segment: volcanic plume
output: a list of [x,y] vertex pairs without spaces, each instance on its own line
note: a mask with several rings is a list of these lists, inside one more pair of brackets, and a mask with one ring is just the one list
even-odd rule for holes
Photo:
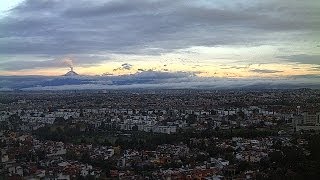
[[64,75],[65,76],[76,76],[79,74],[75,72],[74,69],[74,64],[72,59],[70,58],[66,58],[64,59],[63,60],[64,64],[66,64],[70,69],[71,70]]

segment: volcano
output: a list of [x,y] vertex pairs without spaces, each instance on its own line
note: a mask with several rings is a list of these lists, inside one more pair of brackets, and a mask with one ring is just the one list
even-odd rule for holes
[[70,67],[71,70],[64,75],[65,76],[78,76],[79,74],[74,71],[73,68],[74,67]]

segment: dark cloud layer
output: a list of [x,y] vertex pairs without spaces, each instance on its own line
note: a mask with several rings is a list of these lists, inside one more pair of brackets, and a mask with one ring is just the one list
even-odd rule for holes
[[121,65],[122,66],[115,69],[113,69],[113,71],[124,70],[132,70],[130,69],[134,66],[128,63],[124,63]]
[[[55,64],[53,60],[68,54],[84,54],[78,56],[79,60],[86,57],[86,61],[80,61],[79,65],[86,64],[95,64],[107,59],[104,58],[89,57],[85,54],[106,54],[110,53],[129,54],[159,54],[193,46],[246,45],[257,45],[275,43],[275,39],[282,40],[295,39],[289,33],[300,34],[319,32],[320,20],[318,10],[320,6],[316,1],[308,0],[303,2],[298,0],[284,1],[271,0],[263,2],[252,0],[239,0],[235,2],[229,2],[218,0],[209,1],[159,0],[59,0],[25,0],[24,2],[12,9],[8,15],[0,19],[0,56],[13,55],[43,55],[43,61],[39,63],[31,60],[30,63],[21,63],[25,60],[9,62],[0,65],[2,70],[16,70],[30,68],[60,66]],[[294,60],[304,58],[300,56],[293,56],[286,59]],[[316,59],[304,60],[309,63],[315,63]]]
[[[279,33],[299,32],[303,33],[319,29],[320,20],[319,13],[315,13],[318,4],[313,5],[310,0],[303,3],[297,0],[287,1],[280,1],[257,2],[253,0],[242,0],[238,2],[236,8],[232,6],[233,2],[227,2],[219,0],[211,1],[213,3],[206,4],[202,1],[164,0],[112,0],[108,1],[92,0],[27,0],[10,11],[9,15],[0,19],[0,54],[4,55],[21,54],[43,54],[49,57],[70,54],[122,53],[137,54],[155,54],[195,46],[241,45],[270,44],[270,34],[274,38]],[[53,65],[47,59],[38,66]],[[99,59],[95,62],[86,62],[87,64],[98,63]],[[88,58],[88,61],[93,61],[93,58]],[[14,69],[14,66],[6,69]],[[17,68],[23,69],[22,65]],[[285,38],[290,39],[290,36]]]
[[[89,65],[96,64],[109,59],[109,57],[103,56],[98,56],[78,55],[66,56],[68,55],[65,56],[43,56],[37,57],[37,59],[42,59],[40,60],[26,60],[22,58],[22,60],[16,60],[0,62],[0,70],[9,70],[7,71],[14,70],[34,69],[38,68],[57,67],[68,67],[68,66],[64,61],[65,58],[69,58],[73,61],[74,65],[89,66]],[[41,60],[43,59],[50,59],[48,60]]]
[[280,56],[277,58],[281,58],[291,62],[295,62],[303,64],[316,64],[320,65],[320,55],[312,55],[302,54],[298,54],[296,55],[284,56]]
[[263,74],[266,74],[279,73],[284,71],[276,70],[262,69],[253,69],[249,71],[251,72]]

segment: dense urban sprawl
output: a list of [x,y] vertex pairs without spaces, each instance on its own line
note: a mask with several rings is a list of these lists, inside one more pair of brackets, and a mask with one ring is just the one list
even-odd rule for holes
[[97,179],[247,179],[304,178],[315,179],[320,176],[320,90],[299,89],[295,90],[231,90],[227,91],[191,90],[91,91],[31,92],[0,92],[0,142],[1,150],[0,179]]

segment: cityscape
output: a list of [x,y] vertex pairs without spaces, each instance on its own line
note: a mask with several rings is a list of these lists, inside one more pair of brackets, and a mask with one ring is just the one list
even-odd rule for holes
[[141,0],[0,0],[0,180],[187,180],[320,180],[320,0],[268,0],[264,1],[250,0]]
[[43,179],[239,179],[316,178],[319,172],[320,108],[320,90],[298,89],[296,90],[226,90],[222,91],[212,90],[163,90],[101,91],[25,92],[4,92],[0,94],[1,162],[1,176],[6,178]]

